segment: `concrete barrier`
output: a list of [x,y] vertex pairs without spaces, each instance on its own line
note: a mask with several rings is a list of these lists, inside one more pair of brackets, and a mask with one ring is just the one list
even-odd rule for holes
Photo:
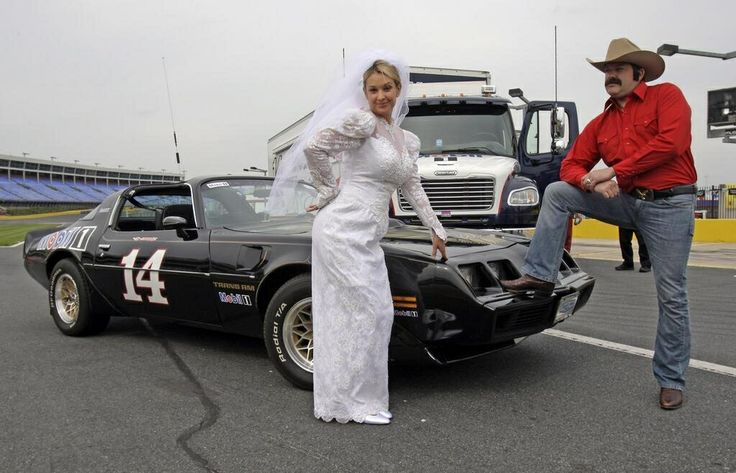
[[[724,243],[736,243],[736,219],[695,219],[695,229],[693,241],[697,242]],[[573,227],[573,238],[596,239],[613,239],[618,240],[618,227],[593,219],[586,218],[578,225]]]

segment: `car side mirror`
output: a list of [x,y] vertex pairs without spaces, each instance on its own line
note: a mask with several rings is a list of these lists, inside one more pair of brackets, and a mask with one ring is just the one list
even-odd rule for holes
[[184,228],[187,226],[188,222],[184,217],[178,216],[168,216],[163,219],[162,224],[164,229],[166,230]]
[[178,237],[186,241],[196,239],[198,235],[197,230],[193,228],[186,228],[190,226],[188,222],[184,217],[178,216],[168,216],[163,219],[162,225],[165,230],[175,229]]

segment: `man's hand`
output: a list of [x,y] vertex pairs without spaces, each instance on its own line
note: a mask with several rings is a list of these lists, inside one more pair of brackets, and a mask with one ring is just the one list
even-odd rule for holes
[[615,175],[615,171],[611,168],[592,170],[581,179],[581,187],[589,192],[593,191],[599,183],[610,181]]
[[602,194],[606,198],[613,198],[619,195],[619,188],[617,182],[613,180],[607,180],[607,181],[599,183],[593,188],[594,192]]

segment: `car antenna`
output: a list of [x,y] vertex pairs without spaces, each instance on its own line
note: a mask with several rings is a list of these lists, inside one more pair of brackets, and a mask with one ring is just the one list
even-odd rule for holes
[[181,166],[180,155],[178,149],[178,144],[177,137],[175,129],[172,103],[170,93],[167,71],[166,66],[165,57],[162,57],[162,61],[164,73],[166,89],[167,93],[170,116],[172,128],[175,151],[176,162],[179,167],[179,171],[181,175]]
[[554,154],[557,152],[556,143],[559,134],[560,124],[558,117],[558,64],[557,41],[557,24],[554,27],[554,107],[552,111],[551,124],[551,153]]

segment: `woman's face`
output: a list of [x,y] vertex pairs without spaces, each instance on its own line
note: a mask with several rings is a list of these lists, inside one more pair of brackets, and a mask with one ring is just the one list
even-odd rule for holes
[[399,89],[396,85],[393,80],[378,72],[374,72],[365,80],[364,92],[369,104],[371,112],[377,116],[381,117],[390,122],[391,118],[391,114],[399,94]]

